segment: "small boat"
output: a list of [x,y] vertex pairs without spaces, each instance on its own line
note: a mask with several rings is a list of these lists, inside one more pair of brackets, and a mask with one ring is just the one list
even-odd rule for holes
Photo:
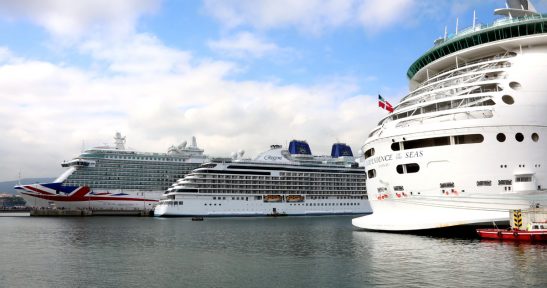
[[203,217],[199,216],[194,216],[196,217],[192,217],[191,220],[194,221],[203,221],[204,219]]
[[304,200],[304,196],[300,195],[288,195],[286,198],[286,202],[303,202]]
[[264,202],[282,202],[282,196],[280,195],[265,195],[264,198]]
[[478,229],[476,230],[479,236],[484,239],[514,240],[515,241],[547,241],[547,223],[531,223],[526,230],[517,229]]
[[267,214],[267,216],[273,217],[277,217],[288,216],[288,214],[284,212],[279,213],[275,212],[273,213]]

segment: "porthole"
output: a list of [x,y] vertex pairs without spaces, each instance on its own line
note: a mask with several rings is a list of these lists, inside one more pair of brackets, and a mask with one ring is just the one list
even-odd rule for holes
[[521,84],[517,82],[513,82],[515,81],[509,83],[510,88],[511,88],[515,90],[517,90],[521,88]]
[[364,153],[364,155],[365,159],[370,158],[368,157],[374,156],[375,153],[375,149],[373,148],[369,149]]
[[514,100],[512,96],[508,95],[504,95],[503,97],[502,95],[502,101],[506,104],[510,105],[514,104]]
[[533,133],[531,136],[531,137],[534,142],[538,142],[539,138],[539,135],[537,133]]
[[396,167],[396,170],[398,174],[415,173],[417,173],[418,172],[420,168],[418,164],[416,163],[410,163],[408,164],[397,165]]
[[517,133],[515,134],[515,138],[518,142],[522,142],[524,139],[524,137],[522,133]]
[[507,139],[506,138],[505,134],[501,133],[498,133],[496,137],[496,138],[499,142],[503,142]]

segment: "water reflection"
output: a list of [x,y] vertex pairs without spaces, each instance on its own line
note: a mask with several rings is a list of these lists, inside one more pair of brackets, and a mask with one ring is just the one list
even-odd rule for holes
[[3,258],[11,261],[0,261],[0,281],[8,286],[46,287],[57,286],[82,286],[221,287],[361,287],[365,286],[410,287],[435,286],[448,287],[477,286],[485,284],[506,287],[526,285],[531,286],[547,283],[546,273],[545,245],[483,241],[472,239],[456,239],[357,231],[351,226],[351,217],[221,218],[193,222],[188,219],[128,218],[29,218],[0,218],[0,251]]

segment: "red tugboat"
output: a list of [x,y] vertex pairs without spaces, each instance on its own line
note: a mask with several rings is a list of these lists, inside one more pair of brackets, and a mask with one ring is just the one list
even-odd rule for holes
[[517,228],[504,230],[505,229],[478,229],[476,230],[479,236],[484,239],[514,240],[515,241],[547,241],[547,222],[542,222],[540,223],[529,223],[526,230],[522,230]]

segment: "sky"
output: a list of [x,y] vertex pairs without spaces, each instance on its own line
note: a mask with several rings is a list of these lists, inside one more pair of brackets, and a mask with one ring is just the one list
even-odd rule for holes
[[[477,23],[491,23],[495,18],[492,10],[505,6],[502,0],[203,0],[84,0],[74,1],[52,0],[0,0],[0,181],[32,177],[55,177],[62,172],[61,162],[75,157],[85,148],[112,143],[117,130],[127,137],[126,146],[139,151],[166,152],[169,146],[196,137],[199,145],[210,156],[228,156],[235,151],[244,150],[247,157],[253,157],[273,144],[285,145],[292,139],[307,140],[314,154],[329,154],[331,145],[337,141],[348,143],[356,155],[373,127],[388,113],[377,107],[378,93],[393,104],[408,92],[406,72],[411,63],[431,47],[434,40],[444,35],[445,26],[449,34],[456,32],[456,21],[461,29],[472,25],[474,9]],[[547,1],[534,1],[539,11],[547,11]]]

